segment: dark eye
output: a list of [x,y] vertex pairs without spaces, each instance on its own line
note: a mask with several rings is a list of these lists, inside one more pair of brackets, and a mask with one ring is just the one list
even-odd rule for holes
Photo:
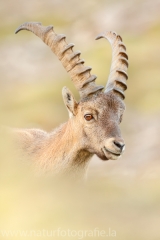
[[89,121],[93,119],[93,116],[91,114],[87,114],[83,117],[88,121]]

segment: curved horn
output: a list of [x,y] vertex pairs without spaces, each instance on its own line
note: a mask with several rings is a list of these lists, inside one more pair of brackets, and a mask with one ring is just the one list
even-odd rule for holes
[[112,49],[112,62],[110,72],[105,90],[105,92],[112,90],[117,94],[123,99],[125,98],[124,92],[127,88],[127,84],[126,80],[128,79],[127,71],[128,67],[128,56],[126,52],[126,48],[122,41],[122,38],[114,32],[108,31],[110,32],[107,32],[98,36],[97,36],[96,40],[101,38],[105,38],[110,42]]
[[45,27],[40,23],[29,22],[23,24],[17,29],[15,33],[17,33],[22,30],[27,30],[32,32],[39,37],[47,44],[62,63],[62,64],[66,70],[69,74],[76,88],[79,92],[81,98],[87,97],[87,96],[96,92],[103,89],[105,87],[101,86],[96,86],[95,81],[97,77],[95,75],[91,75],[90,72],[92,68],[90,67],[85,67],[84,64],[84,60],[80,59],[80,51],[74,52],[72,49],[74,45],[75,44],[67,44],[65,40],[66,36],[61,34],[57,35],[53,30],[53,26],[49,26]]

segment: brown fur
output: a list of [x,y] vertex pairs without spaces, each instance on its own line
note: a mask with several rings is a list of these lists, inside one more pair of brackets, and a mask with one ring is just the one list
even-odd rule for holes
[[[88,163],[94,153],[103,160],[114,159],[118,157],[110,153],[106,154],[103,153],[102,149],[105,145],[114,152],[121,154],[118,148],[113,143],[112,139],[116,139],[118,141],[122,141],[119,126],[120,120],[124,110],[124,103],[111,92],[106,94],[107,93],[100,93],[82,101],[77,104],[74,102],[74,112],[68,121],[50,133],[45,132],[37,129],[15,130],[18,135],[19,142],[22,151],[25,155],[28,158],[35,164],[42,169],[46,171],[52,171],[55,173],[64,173],[74,175],[84,176],[87,168]],[[89,113],[93,115],[94,119],[88,122],[84,119],[84,115]],[[72,95],[68,96],[71,100],[75,101]],[[67,103],[67,109],[69,104]],[[71,114],[72,110],[69,110]]]
[[31,158],[34,163],[45,170],[52,170],[56,173],[65,173],[82,176],[85,174],[87,165],[94,153],[103,160],[116,159],[122,154],[124,147],[124,142],[121,136],[119,126],[125,108],[122,100],[125,98],[124,92],[127,88],[127,82],[128,56],[126,52],[126,48],[122,41],[122,38],[114,32],[110,31],[99,35],[96,39],[105,38],[110,42],[112,49],[112,61],[111,68],[106,88],[102,93],[103,86],[99,86],[95,84],[96,76],[90,73],[91,67],[84,67],[84,60],[80,59],[80,52],[73,52],[73,44],[68,44],[65,39],[65,35],[56,34],[52,26],[43,27],[41,23],[26,22],[17,29],[16,33],[22,30],[31,31],[41,39],[55,54],[61,62],[64,67],[69,74],[76,88],[79,92],[81,100],[77,103],[72,94],[67,88],[63,88],[62,95],[70,117],[69,121],[50,134],[44,132],[40,130],[33,129],[29,130],[17,130],[19,136],[22,152],[26,153],[27,158]]

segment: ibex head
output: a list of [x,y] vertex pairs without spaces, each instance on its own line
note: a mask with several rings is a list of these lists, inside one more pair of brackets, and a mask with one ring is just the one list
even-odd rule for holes
[[80,137],[79,144],[81,149],[85,150],[92,154],[95,154],[104,160],[113,159],[117,159],[123,152],[125,144],[120,132],[119,124],[120,124],[125,107],[123,100],[124,100],[124,92],[127,88],[126,82],[127,78],[128,58],[125,45],[124,45],[120,36],[113,32],[107,32],[97,37],[96,39],[105,38],[109,41],[112,47],[112,62],[109,76],[106,87],[95,85],[96,76],[90,73],[92,67],[84,67],[84,60],[80,60],[80,52],[74,52],[72,49],[75,44],[67,44],[64,35],[57,35],[53,30],[52,26],[45,27],[38,23],[25,23],[17,29],[16,33],[22,30],[29,30],[42,39],[51,49],[57,56],[70,76],[76,88],[80,94],[80,102],[76,101],[72,93],[65,87],[63,88],[62,93],[64,101],[69,113],[70,118],[69,122],[73,131],[77,133]]

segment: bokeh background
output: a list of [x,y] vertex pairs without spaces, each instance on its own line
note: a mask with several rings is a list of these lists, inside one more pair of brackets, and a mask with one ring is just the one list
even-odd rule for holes
[[[71,0],[19,1],[1,0],[0,7],[0,89],[0,126],[19,127],[27,128],[32,127],[42,128],[49,131],[68,119],[68,115],[62,100],[61,89],[65,85],[71,89],[78,100],[79,97],[67,74],[60,63],[45,44],[33,34],[24,31],[15,36],[14,31],[18,26],[27,21],[41,22],[45,25],[54,25],[56,33],[66,33],[68,42],[72,42],[76,45],[74,49],[82,51],[82,58],[86,59],[86,64],[93,67],[92,73],[98,75],[97,84],[106,84],[111,62],[111,51],[110,46],[105,40],[95,41],[95,37],[100,33],[106,30],[114,30],[122,36],[129,56],[129,76],[125,102],[127,107],[121,127],[126,144],[126,150],[122,158],[117,161],[103,162],[95,156],[90,163],[88,171],[88,179],[86,184],[75,185],[49,177],[35,176],[30,169],[13,157],[10,141],[1,132],[0,171],[0,230],[20,231],[36,231],[61,229],[88,230],[92,231],[96,228],[108,232],[109,228],[116,231],[116,237],[110,236],[102,237],[102,239],[131,239],[160,240],[160,234],[160,97],[160,0],[135,0],[131,1],[123,0],[89,0],[85,1]],[[19,235],[11,237],[12,231],[7,238],[12,239],[38,239],[35,235],[24,237]],[[77,237],[64,237],[56,236],[55,239],[80,239]],[[82,239],[90,239],[93,237],[87,236]],[[101,239],[95,234],[94,239]],[[50,237],[41,236],[42,240]],[[4,238],[1,231],[0,238]]]

